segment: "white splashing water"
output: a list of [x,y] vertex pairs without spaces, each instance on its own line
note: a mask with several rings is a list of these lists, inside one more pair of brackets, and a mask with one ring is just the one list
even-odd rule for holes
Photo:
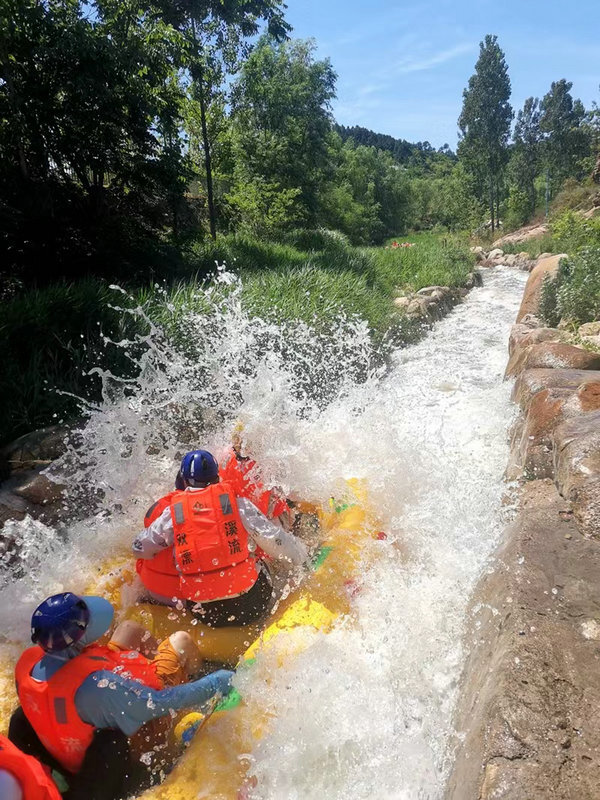
[[[11,652],[26,644],[30,613],[42,596],[66,589],[81,591],[108,553],[126,552],[148,504],[170,488],[178,457],[190,445],[220,451],[227,445],[234,420],[243,419],[247,445],[262,466],[266,478],[301,497],[324,502],[351,477],[365,478],[372,501],[389,535],[356,598],[358,624],[341,626],[328,635],[309,634],[308,648],[278,672],[267,659],[239,679],[245,698],[277,713],[268,733],[249,756],[258,785],[251,796],[273,800],[365,798],[441,798],[448,769],[452,712],[464,654],[461,643],[468,599],[502,529],[502,475],[507,457],[506,431],[510,420],[509,387],[502,382],[509,328],[516,313],[526,275],[502,267],[485,274],[486,286],[477,289],[421,343],[397,352],[386,376],[374,368],[365,325],[340,319],[333,334],[318,336],[305,325],[281,325],[250,319],[241,308],[239,287],[226,272],[204,299],[209,316],[190,312],[162,321],[165,330],[183,333],[175,347],[155,325],[137,352],[141,375],[129,384],[103,373],[104,403],[92,413],[79,442],[55,469],[56,477],[69,475],[69,493],[81,506],[96,497],[93,514],[56,531],[29,520],[12,526],[16,538],[27,542],[28,573],[0,589],[0,623]],[[261,670],[270,672],[269,684],[261,679]]]

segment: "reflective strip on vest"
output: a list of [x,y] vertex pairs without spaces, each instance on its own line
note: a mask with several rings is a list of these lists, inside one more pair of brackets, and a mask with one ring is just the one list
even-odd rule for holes
[[183,524],[185,520],[183,505],[180,501],[173,506],[175,519],[175,523],[179,525]]
[[219,500],[222,512],[224,516],[229,516],[233,514],[233,510],[229,495],[226,493],[219,495]]
[[58,724],[68,724],[67,709],[66,698],[62,697],[55,697],[53,702],[55,719]]

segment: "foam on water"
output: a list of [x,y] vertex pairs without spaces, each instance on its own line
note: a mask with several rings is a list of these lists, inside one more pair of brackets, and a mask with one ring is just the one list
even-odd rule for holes
[[[323,502],[351,477],[365,478],[370,500],[390,537],[366,571],[356,602],[356,623],[343,622],[329,636],[303,631],[308,647],[283,670],[275,669],[276,654],[258,660],[257,668],[238,678],[247,701],[275,714],[267,733],[248,756],[258,783],[251,797],[287,800],[317,798],[441,798],[448,769],[452,712],[464,654],[461,641],[469,597],[502,528],[502,475],[507,456],[506,433],[510,418],[509,387],[502,382],[508,336],[526,275],[502,267],[486,273],[486,286],[477,289],[421,343],[397,352],[386,374],[375,368],[364,324],[341,319],[331,335],[318,335],[305,326],[251,320],[241,308],[239,287],[227,273],[206,298],[208,317],[190,311],[156,327],[134,349],[140,368],[139,378],[127,384],[103,374],[104,403],[92,412],[81,439],[54,470],[69,477],[69,494],[91,510],[85,519],[53,529],[28,521],[13,524],[14,537],[27,542],[28,572],[0,590],[1,626],[13,648],[26,643],[29,614],[41,596],[62,589],[82,590],[103,558],[112,552],[125,552],[149,502],[170,488],[178,455],[190,445],[223,450],[235,419],[244,420],[246,442],[270,480],[301,497]],[[175,328],[187,334],[175,345],[168,333]]]

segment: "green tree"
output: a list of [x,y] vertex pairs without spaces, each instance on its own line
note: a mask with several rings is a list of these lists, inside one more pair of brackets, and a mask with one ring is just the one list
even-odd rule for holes
[[546,166],[550,173],[552,188],[554,192],[567,177],[580,177],[580,165],[583,158],[590,154],[590,135],[583,124],[586,114],[584,107],[580,100],[573,100],[571,93],[572,83],[562,79],[552,83],[550,91],[544,96],[540,108],[541,112],[540,127],[544,137],[544,157]]
[[[243,66],[232,92],[232,114],[238,171],[236,175],[236,183],[258,180],[286,192],[298,189],[299,209],[306,224],[313,225],[318,218],[320,185],[329,171],[328,142],[332,125],[329,101],[334,97],[336,76],[328,60],[318,61],[314,59],[315,44],[309,41],[277,42],[265,35],[259,42]],[[235,206],[236,190],[229,196]]]
[[53,0],[44,4],[33,0],[8,0],[0,6],[0,192],[5,244],[13,267],[28,267],[37,272],[42,261],[49,276],[55,270],[86,268],[97,257],[99,262],[107,262],[106,253],[118,242],[132,241],[164,227],[164,210],[181,198],[185,187],[186,161],[179,134],[179,111],[182,94],[175,79],[179,44],[171,29],[139,13],[136,3],[98,4],[93,20],[84,14],[83,4],[77,0]]
[[540,125],[541,112],[538,98],[529,97],[525,102],[523,108],[518,113],[514,133],[514,146],[510,163],[510,173],[511,195],[515,213],[522,216],[524,211],[526,217],[535,213],[536,205],[536,191],[535,182],[541,170],[541,147],[542,133]]
[[190,78],[189,93],[192,100],[197,103],[204,163],[210,231],[212,238],[216,239],[217,223],[213,181],[212,144],[208,122],[211,104],[223,102],[222,86],[226,74],[236,72],[251,48],[251,38],[258,34],[261,22],[266,23],[269,34],[277,41],[285,39],[290,29],[284,18],[285,4],[280,0],[156,0],[164,20],[184,35],[187,43],[187,67]]
[[488,35],[480,45],[480,55],[475,67],[475,72],[463,94],[463,107],[459,118],[460,138],[458,153],[467,168],[477,179],[480,187],[486,186],[492,231],[494,231],[499,205],[499,189],[504,168],[508,158],[508,141],[513,113],[510,103],[511,86],[504,54],[497,42],[497,36]]

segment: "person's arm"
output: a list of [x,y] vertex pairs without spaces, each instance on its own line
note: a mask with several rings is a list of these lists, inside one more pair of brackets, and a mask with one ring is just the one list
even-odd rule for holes
[[218,670],[196,681],[161,690],[155,690],[110,671],[100,671],[88,676],[75,695],[76,708],[83,721],[100,729],[117,728],[128,736],[133,735],[141,725],[153,719],[159,718],[181,709],[202,707],[216,695],[224,696],[230,691],[233,672],[226,670]]
[[132,545],[133,554],[139,558],[146,559],[153,558],[156,554],[169,547],[173,547],[173,542],[174,532],[170,506],[167,506],[159,517],[146,528],[138,534]]
[[20,785],[15,777],[7,770],[0,769],[0,797],[3,800],[27,800],[24,796]]
[[280,526],[275,524],[260,512],[252,502],[245,498],[237,497],[237,503],[242,523],[256,544],[270,557],[276,559],[284,559],[295,565],[299,565],[305,562],[308,556],[308,551],[305,544]]

